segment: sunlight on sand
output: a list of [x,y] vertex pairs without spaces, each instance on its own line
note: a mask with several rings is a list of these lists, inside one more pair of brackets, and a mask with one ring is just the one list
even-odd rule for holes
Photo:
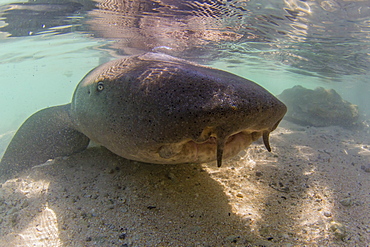
[[[18,217],[27,218],[30,220],[28,224],[20,229],[16,229],[5,236],[3,244],[7,243],[13,246],[61,246],[61,242],[59,236],[58,224],[57,217],[54,211],[48,207],[47,202],[44,204],[38,205],[37,213],[30,215],[26,212],[28,209],[28,204],[23,203],[20,208]],[[12,179],[3,184],[1,188],[5,189],[9,193],[17,194],[17,197],[23,198],[23,202],[28,200],[25,198],[41,201],[43,196],[47,194],[50,182],[41,180],[39,181],[34,181],[22,179]],[[18,205],[13,202],[14,206]]]
[[[333,220],[326,216],[333,210],[333,192],[326,184],[316,164],[311,163],[317,154],[312,146],[304,145],[297,145],[289,143],[289,139],[284,142],[290,146],[290,150],[278,148],[269,153],[261,146],[252,146],[237,157],[226,161],[224,166],[218,169],[212,166],[206,166],[207,170],[215,180],[219,182],[223,187],[234,213],[240,216],[256,234],[268,237],[274,235],[282,239],[297,237],[306,243],[313,243],[318,239],[322,239],[331,235],[331,227]],[[273,137],[281,146],[287,136],[295,132],[280,127]],[[279,133],[284,133],[284,138],[277,141],[276,139],[280,139]]]
[[23,240],[25,245],[23,246],[61,246],[61,242],[59,238],[59,234],[57,218],[55,212],[46,205],[43,211],[27,226],[25,230],[18,234]]

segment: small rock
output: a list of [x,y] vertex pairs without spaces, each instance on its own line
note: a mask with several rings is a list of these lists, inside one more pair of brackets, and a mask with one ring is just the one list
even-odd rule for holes
[[325,217],[331,217],[332,216],[331,212],[327,211],[326,211],[323,213]]
[[264,174],[260,171],[256,171],[255,175],[258,177],[260,177]]
[[87,237],[86,240],[86,241],[90,242],[88,241],[92,241],[92,238],[91,237]]
[[290,188],[288,187],[283,187],[279,189],[283,192],[287,192],[286,193],[290,192]]
[[351,198],[344,198],[346,199],[342,199],[340,202],[342,205],[347,207],[352,205],[353,203],[353,202]]
[[167,175],[168,179],[175,181],[177,180],[177,179],[176,175],[171,172],[170,171]]
[[343,241],[347,235],[346,229],[345,228],[343,224],[334,221],[332,222],[331,223],[330,230],[333,232],[336,238],[341,240]]
[[242,193],[241,194],[240,192],[236,194],[236,197],[241,198],[243,198],[244,197]]
[[119,235],[119,239],[124,240],[126,237],[126,233],[122,233]]
[[368,173],[370,173],[370,164],[366,164],[368,165],[363,165],[362,164],[361,169]]

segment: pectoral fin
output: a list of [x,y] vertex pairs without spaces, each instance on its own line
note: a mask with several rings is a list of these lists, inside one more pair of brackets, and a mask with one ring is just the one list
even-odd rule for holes
[[35,165],[41,164],[52,158],[69,155],[86,149],[89,143],[89,139],[83,134],[75,129],[69,115],[70,104],[58,106],[47,108],[37,112],[28,118],[18,130],[8,146],[0,163],[0,178],[7,179],[22,171]]

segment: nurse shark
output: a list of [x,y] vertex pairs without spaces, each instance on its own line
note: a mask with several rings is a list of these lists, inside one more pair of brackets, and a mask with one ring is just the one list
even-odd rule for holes
[[75,90],[71,103],[47,108],[36,112],[26,120],[16,133],[6,150],[0,164],[0,176],[11,176],[18,172],[57,157],[68,156],[86,149],[90,140],[103,146],[112,152],[127,159],[150,163],[166,164],[216,162],[220,167],[224,158],[233,157],[253,142],[262,137],[265,146],[270,152],[269,135],[278,125],[287,111],[286,106],[266,90],[254,82],[230,73],[160,53],[149,52],[112,61],[93,69],[82,79]]

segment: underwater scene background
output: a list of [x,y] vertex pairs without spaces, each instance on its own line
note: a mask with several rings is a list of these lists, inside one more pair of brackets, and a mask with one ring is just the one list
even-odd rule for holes
[[116,58],[152,51],[164,53],[230,72],[258,83],[280,99],[288,106],[288,113],[277,129],[271,135],[272,154],[263,149],[263,142],[257,142],[234,158],[227,160],[221,169],[213,164],[153,165],[122,159],[101,148],[94,147],[70,157],[43,164],[16,178],[7,180],[0,188],[0,245],[10,244],[14,246],[185,246],[367,246],[370,242],[370,136],[369,132],[370,2],[365,0],[287,0],[265,1],[243,0],[201,0],[197,1],[175,0],[98,0],[18,1],[0,0],[0,75],[2,86],[0,93],[0,158],[18,127],[32,114],[46,107],[69,103],[76,86],[87,72],[99,65]]

